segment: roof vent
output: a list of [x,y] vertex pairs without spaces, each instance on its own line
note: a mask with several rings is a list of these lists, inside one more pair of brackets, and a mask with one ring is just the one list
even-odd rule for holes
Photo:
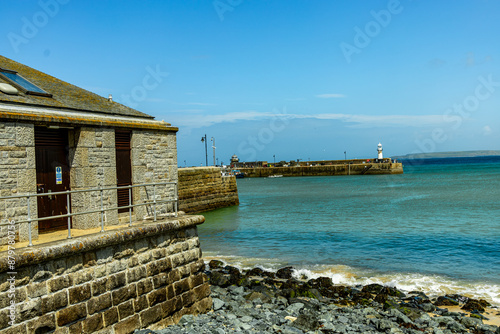
[[108,101],[112,102],[113,100],[112,94],[109,94],[108,97]]
[[5,83],[0,83],[0,91],[6,94],[15,95],[19,94],[18,93],[18,89],[17,89],[13,86],[9,84]]

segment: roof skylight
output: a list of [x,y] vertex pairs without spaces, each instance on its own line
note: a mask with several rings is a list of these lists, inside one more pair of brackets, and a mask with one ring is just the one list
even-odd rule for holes
[[48,97],[52,97],[52,94],[47,93],[42,89],[27,80],[21,76],[15,71],[8,70],[0,68],[0,76],[21,89],[25,94],[28,94]]

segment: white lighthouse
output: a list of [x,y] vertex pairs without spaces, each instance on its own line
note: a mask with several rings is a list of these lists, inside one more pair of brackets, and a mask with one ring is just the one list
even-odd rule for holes
[[383,153],[382,145],[383,144],[379,143],[377,148],[378,156],[377,155],[378,160],[383,160],[383,155],[382,151]]

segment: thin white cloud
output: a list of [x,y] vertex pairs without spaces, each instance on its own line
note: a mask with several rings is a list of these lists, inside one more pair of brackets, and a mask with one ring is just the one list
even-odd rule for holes
[[343,98],[346,96],[343,94],[331,93],[329,94],[319,94],[315,96],[318,98]]
[[193,128],[206,127],[221,123],[231,123],[243,121],[252,121],[276,118],[283,118],[291,120],[296,119],[325,120],[338,120],[342,122],[347,123],[349,127],[360,128],[389,127],[416,127],[437,126],[444,123],[442,115],[422,115],[418,116],[410,115],[359,115],[330,113],[318,114],[291,114],[284,112],[261,112],[249,110],[251,111],[235,112],[216,115],[201,114],[194,117],[191,115],[188,117],[172,117],[169,121],[178,126],[183,126]]

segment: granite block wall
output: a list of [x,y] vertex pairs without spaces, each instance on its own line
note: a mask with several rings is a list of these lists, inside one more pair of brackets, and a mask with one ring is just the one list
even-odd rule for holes
[[[114,129],[101,127],[97,128],[93,127],[82,127],[69,131],[69,142],[70,182],[71,190],[78,190],[102,187],[116,187],[116,159]],[[100,209],[100,192],[72,193],[71,202],[72,212],[82,212],[92,210]],[[82,229],[94,228],[100,226],[100,213],[94,213],[73,217],[73,228]],[[116,190],[105,190],[103,193],[103,203],[104,207],[116,206],[117,200],[117,194]],[[105,225],[115,225],[119,223],[117,210],[105,211],[104,221]]]
[[[12,122],[0,122],[0,196],[14,196],[27,193],[36,193],[36,176],[35,153],[34,130],[33,124],[29,124]],[[8,226],[10,221],[16,222],[28,218],[27,198],[21,198],[19,199],[11,199],[4,201],[0,201],[0,245],[7,245]],[[28,240],[28,223],[20,224],[16,223],[14,228],[16,241],[23,241]],[[32,218],[35,218],[37,213],[37,204],[36,199],[31,199],[30,205]],[[38,224],[33,221],[32,228],[32,233],[35,238],[38,234]]]
[[[155,182],[177,182],[177,157],[176,132],[170,132],[150,130],[135,130],[132,132],[131,149],[132,172],[133,184],[141,184]],[[151,200],[156,196],[157,199],[162,198],[173,197],[175,189],[171,184],[166,186],[158,186],[155,190],[152,186],[135,188],[133,194],[134,203],[140,203],[146,201]],[[152,216],[152,206],[142,206],[134,208],[134,213],[137,219],[142,219]],[[173,204],[167,204],[157,205],[157,213],[162,214],[174,211]]]
[[236,180],[234,176],[226,177],[221,175],[221,170],[217,167],[194,167],[190,168],[183,168],[178,170],[179,180],[179,204],[180,210],[190,213],[209,211],[214,209],[231,206],[239,204],[237,185]]
[[108,333],[125,334],[141,328],[160,328],[175,323],[185,314],[195,314],[209,311],[212,305],[209,286],[206,278],[196,226],[204,221],[203,216],[184,216],[179,218],[62,241],[46,246],[41,245],[26,249],[16,250],[15,263],[11,268],[6,251],[0,254],[0,334],[44,333],[53,331],[57,333]]

